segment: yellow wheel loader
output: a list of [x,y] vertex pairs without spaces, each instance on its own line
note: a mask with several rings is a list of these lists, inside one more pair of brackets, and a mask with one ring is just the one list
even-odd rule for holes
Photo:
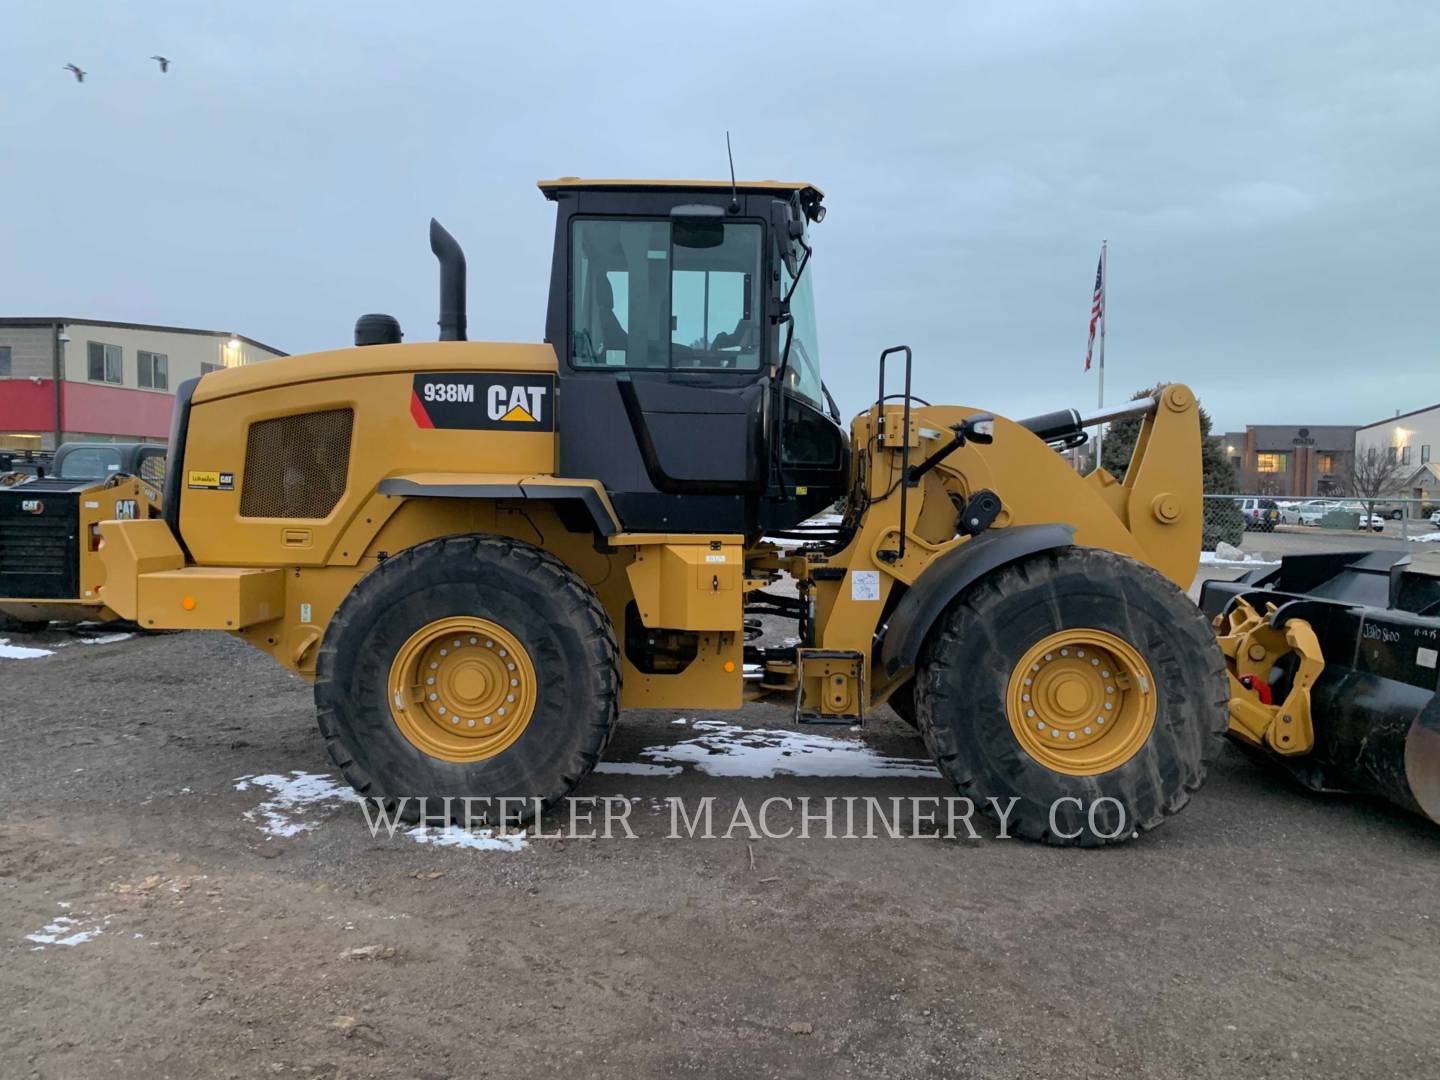
[[[930,406],[911,394],[910,350],[886,350],[874,404],[845,427],[822,379],[813,299],[810,226],[824,217],[821,191],[804,184],[563,180],[538,185],[558,209],[544,343],[508,344],[466,341],[464,255],[445,229],[430,223],[441,279],[440,341],[404,345],[393,317],[367,314],[356,325],[356,347],[212,373],[179,387],[162,519],[105,523],[106,603],[146,627],[229,630],[313,682],[319,722],[334,761],[359,792],[372,797],[560,800],[600,761],[622,708],[734,709],[762,696],[791,701],[798,722],[860,724],[888,701],[917,727],[946,777],[1019,835],[1074,845],[1123,839],[1161,823],[1198,788],[1226,725],[1226,668],[1209,625],[1183,593],[1197,567],[1201,525],[1200,434],[1195,396],[1179,384],[1111,413],[1145,417],[1124,483],[1100,470],[1082,479],[1056,451],[1105,418],[1063,411],[1016,422],[961,406]],[[764,614],[793,620],[795,646],[763,647],[757,635]],[[839,499],[844,516],[830,528],[803,525]]]
[[166,457],[165,446],[137,443],[65,443],[56,452],[48,475],[33,475],[16,471],[0,477],[0,631],[38,632],[50,622],[112,621],[118,616],[102,602],[104,571],[99,555],[100,521],[158,517]]

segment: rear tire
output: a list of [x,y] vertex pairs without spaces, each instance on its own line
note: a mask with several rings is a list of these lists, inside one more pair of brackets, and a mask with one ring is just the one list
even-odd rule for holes
[[[427,819],[440,814],[435,799],[540,799],[547,808],[570,792],[600,759],[617,722],[620,684],[618,652],[611,623],[593,590],[563,562],[533,545],[497,536],[460,536],[427,542],[388,558],[354,587],[328,627],[318,658],[314,691],[319,725],[332,759],[358,793],[390,802],[411,796],[401,815],[413,820],[419,811],[413,800],[425,796]],[[521,647],[534,682],[523,689],[532,705],[517,736],[479,760],[447,759],[421,748],[425,735],[406,734],[400,713],[392,709],[394,666],[430,626],[482,619]],[[534,803],[499,805],[476,801],[472,820],[530,820]],[[478,665],[463,676],[467,688],[483,684]],[[450,817],[463,821],[466,804],[455,802]],[[449,737],[442,724],[436,739]]]
[[[1205,617],[1172,582],[1138,561],[1102,549],[1069,548],[1037,555],[998,570],[971,587],[941,615],[922,652],[916,676],[917,725],[943,773],[992,818],[1016,797],[1006,823],[1008,833],[1059,845],[1091,846],[1123,841],[1177,813],[1200,786],[1228,725],[1228,687],[1222,655]],[[1039,720],[1011,716],[1013,695],[1028,687],[1034,650],[1051,638],[1065,642],[1068,636],[1110,643],[1115,655],[1131,655],[1136,674],[1103,680],[1083,706],[1114,720],[1122,714],[1094,708],[1095,701],[1135,702],[1135,716],[1150,715],[1149,726],[1138,720],[1122,737],[1120,724],[1097,729],[1087,715],[1032,734]],[[1054,658],[1081,671],[1059,700],[1078,699],[1095,657],[1112,654],[1091,652],[1085,660],[1061,659],[1056,644]],[[1085,735],[1069,746],[1076,767],[1064,772],[1037,757],[1066,760],[1067,740],[1045,741],[1057,726],[1074,739],[1083,723]],[[1101,740],[1111,740],[1115,760],[1104,759]],[[1094,767],[1084,761],[1086,739],[1092,740]],[[1106,682],[1119,686],[1120,697],[1106,697]],[[1051,661],[1045,652],[1036,671]]]

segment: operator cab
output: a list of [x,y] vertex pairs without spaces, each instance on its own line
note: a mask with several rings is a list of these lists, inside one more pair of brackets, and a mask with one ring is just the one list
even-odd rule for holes
[[822,510],[847,490],[849,441],[821,379],[806,225],[824,217],[820,191],[806,184],[564,179],[539,183],[558,208],[546,335],[560,359],[557,416],[560,474],[602,481],[627,531],[757,533],[790,526]]

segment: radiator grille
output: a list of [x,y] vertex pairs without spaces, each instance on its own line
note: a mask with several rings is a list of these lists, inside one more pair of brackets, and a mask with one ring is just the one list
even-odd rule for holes
[[352,409],[337,409],[276,418],[254,423],[249,428],[240,504],[241,517],[324,518],[334,509],[344,492],[347,479],[353,420]]
[[[34,481],[0,495],[0,596],[43,599],[74,599],[78,590],[78,495],[41,489],[42,481]],[[43,503],[43,511],[37,514],[21,509],[27,499]]]

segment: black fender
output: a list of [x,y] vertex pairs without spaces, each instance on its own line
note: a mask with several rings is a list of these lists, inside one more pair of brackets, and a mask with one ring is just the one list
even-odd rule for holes
[[402,476],[386,478],[379,483],[378,492],[392,496],[479,499],[526,499],[554,503],[559,510],[573,506],[586,516],[586,528],[592,527],[599,537],[609,537],[620,531],[620,524],[608,508],[595,487],[584,484],[525,484],[523,479],[505,483],[459,481],[443,483],[425,483]]
[[881,661],[886,675],[893,676],[915,664],[925,637],[942,611],[969,586],[998,568],[1038,552],[1073,546],[1074,527],[1062,524],[1036,524],[990,529],[942,556],[925,569],[900,600],[884,626],[881,644]]

